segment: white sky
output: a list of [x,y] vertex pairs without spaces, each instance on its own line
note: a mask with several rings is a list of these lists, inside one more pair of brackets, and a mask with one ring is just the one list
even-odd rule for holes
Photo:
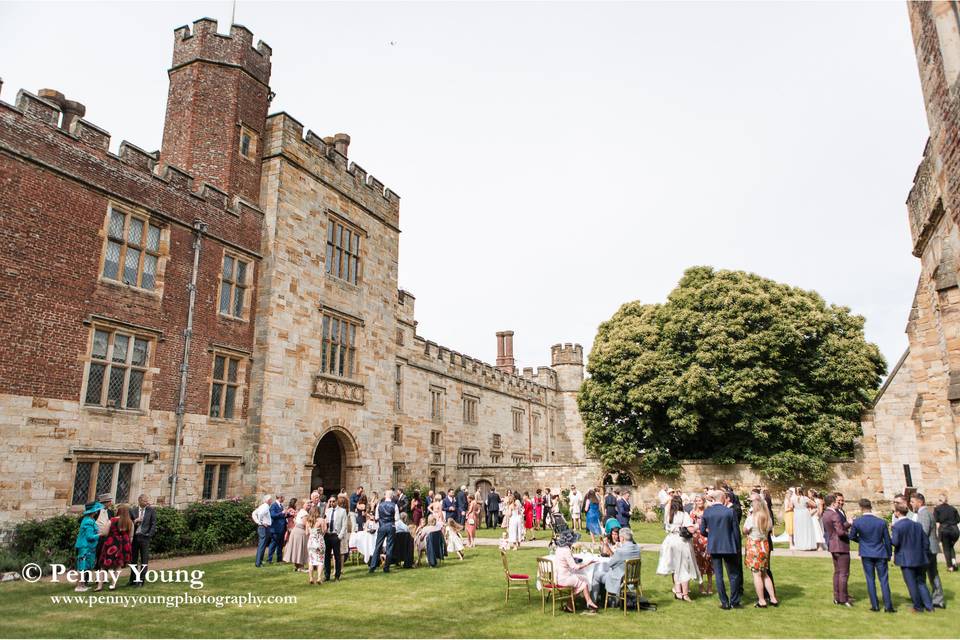
[[[319,134],[351,133],[350,157],[402,196],[400,284],[416,296],[420,335],[492,363],[497,329],[514,329],[518,366],[549,365],[549,344],[576,341],[590,349],[597,325],[626,301],[662,302],[687,266],[702,264],[744,270],[820,292],[829,302],[848,305],[867,318],[866,332],[893,365],[907,344],[904,330],[920,264],[911,255],[905,200],[928,133],[905,3],[589,3],[429,3],[259,3],[241,0],[236,19],[273,47],[273,111],[285,110]],[[12,103],[18,88],[54,87],[87,105],[87,119],[113,133],[112,150],[124,139],[152,151],[160,146],[174,28],[205,15],[229,23],[230,1],[181,3],[0,3],[1,99]]]

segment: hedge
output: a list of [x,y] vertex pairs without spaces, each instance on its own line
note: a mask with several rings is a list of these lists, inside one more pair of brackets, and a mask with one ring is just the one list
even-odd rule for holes
[[[255,543],[257,532],[250,515],[256,506],[252,499],[235,498],[230,500],[194,503],[181,510],[168,507],[156,507],[157,528],[151,542],[151,555],[188,555],[212,553],[230,547]],[[35,562],[45,568],[54,563],[72,566],[75,562],[74,547],[81,517],[73,515],[63,515],[43,520],[25,521],[16,525],[9,547],[0,549],[0,572],[17,570],[26,563]]]

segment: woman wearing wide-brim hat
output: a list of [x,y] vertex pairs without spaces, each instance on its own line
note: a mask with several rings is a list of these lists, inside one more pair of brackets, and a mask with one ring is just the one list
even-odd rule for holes
[[[100,538],[97,523],[97,517],[104,506],[99,502],[92,502],[85,505],[75,545],[77,553],[77,560],[76,567],[78,571],[90,571],[95,568],[97,559],[97,548]],[[77,584],[75,591],[81,592],[89,590],[86,582],[82,579]]]
[[[583,573],[584,569],[597,561],[591,559],[578,564],[572,554],[571,546],[581,538],[578,532],[571,530],[563,530],[555,536],[555,560],[556,574],[555,578],[558,585],[572,588],[574,594],[579,594],[583,596],[589,613],[597,611],[598,607],[590,596],[589,581]],[[565,604],[564,610],[569,610]]]

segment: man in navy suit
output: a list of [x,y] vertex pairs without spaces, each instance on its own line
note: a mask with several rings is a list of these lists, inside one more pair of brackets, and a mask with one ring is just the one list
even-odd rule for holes
[[[708,553],[711,555],[721,609],[741,608],[740,600],[742,592],[742,568],[740,555],[741,541],[739,522],[733,510],[729,505],[727,494],[721,490],[714,490],[708,494],[714,503],[705,510],[700,523],[700,533],[707,537]],[[729,576],[731,594],[728,598],[724,582],[724,564]]]
[[859,502],[862,515],[854,520],[849,532],[849,539],[859,543],[859,552],[867,585],[872,611],[880,611],[875,581],[879,577],[885,612],[894,612],[888,577],[888,562],[892,554],[891,537],[886,522],[872,512],[872,505],[870,500],[863,498]]
[[904,502],[898,502],[894,508],[899,518],[893,526],[891,541],[895,549],[894,562],[900,568],[916,612],[933,611],[933,604],[931,595],[926,585],[926,567],[928,563],[928,540],[921,525],[907,517],[908,507]]
[[446,519],[450,519],[457,520],[457,505],[453,489],[449,489],[446,496],[442,499],[442,510]]
[[629,502],[630,494],[629,492],[624,492],[618,499],[616,503],[616,518],[619,523],[621,528],[629,528],[630,524],[630,519],[631,507]]
[[386,542],[383,573],[389,573],[391,567],[396,530],[395,525],[397,518],[397,508],[393,501],[394,495],[392,490],[387,490],[377,509],[378,526],[376,539],[373,549],[373,553],[370,558],[368,572],[373,573],[378,568],[380,561],[380,554]]
[[468,503],[466,490],[466,486],[461,486],[456,496],[456,520],[461,526],[465,525],[466,518],[466,514]]
[[272,537],[268,551],[268,563],[272,563],[274,552],[276,552],[276,559],[278,563],[282,562],[282,554],[284,542],[284,535],[286,531],[286,520],[285,511],[283,503],[283,496],[277,494],[276,498],[270,506],[271,528],[271,533]]

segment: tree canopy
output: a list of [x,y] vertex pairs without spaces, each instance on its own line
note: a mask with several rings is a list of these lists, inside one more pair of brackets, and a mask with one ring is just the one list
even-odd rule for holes
[[871,403],[887,366],[877,346],[864,340],[864,319],[846,307],[827,304],[819,294],[783,284],[747,272],[697,267],[689,268],[664,304],[626,303],[599,328],[589,359],[587,378],[577,399],[585,423],[587,449],[609,468],[634,468],[645,474],[676,474],[682,459],[708,460],[722,464],[747,461],[776,481],[822,480],[827,473],[826,459],[852,455],[856,438],[861,434],[860,415]]

